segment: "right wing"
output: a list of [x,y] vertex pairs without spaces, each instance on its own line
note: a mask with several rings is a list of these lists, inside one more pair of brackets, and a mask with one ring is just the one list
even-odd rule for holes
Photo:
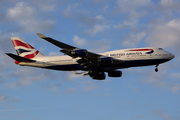
[[[81,58],[76,61],[81,65],[85,67],[83,68],[88,68],[94,66],[96,66],[100,63],[98,63],[101,58],[110,58],[113,62],[114,63],[121,63],[125,61],[121,60],[115,59],[114,58],[101,55],[96,53],[90,52],[84,49],[82,49],[66,44],[56,40],[49,37],[47,37],[39,33],[37,33],[38,36],[43,39],[55,45],[56,46],[61,48],[62,50],[59,51],[61,52],[72,57],[73,58],[77,58],[77,57]],[[81,51],[85,51],[86,55],[84,56],[78,56],[74,54],[74,53],[79,50]]]
[[53,44],[58,47],[62,48],[64,50],[69,50],[72,51],[70,50],[79,49],[77,48],[72,46],[61,42],[53,39],[49,37],[47,37],[41,34],[42,33],[37,33],[37,34],[40,38],[44,39],[49,42]]

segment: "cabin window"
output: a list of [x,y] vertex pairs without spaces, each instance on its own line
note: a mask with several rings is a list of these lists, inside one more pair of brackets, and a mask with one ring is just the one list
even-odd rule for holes
[[159,48],[159,50],[164,50],[161,48]]

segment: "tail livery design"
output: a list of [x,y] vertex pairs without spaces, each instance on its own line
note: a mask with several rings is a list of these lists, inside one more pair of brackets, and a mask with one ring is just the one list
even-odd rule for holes
[[[29,44],[24,41],[24,40],[19,37],[11,37],[12,42],[18,55],[25,58],[32,59],[36,58],[37,57],[42,57],[43,55],[37,50]],[[15,63],[17,64],[20,62],[16,60]]]

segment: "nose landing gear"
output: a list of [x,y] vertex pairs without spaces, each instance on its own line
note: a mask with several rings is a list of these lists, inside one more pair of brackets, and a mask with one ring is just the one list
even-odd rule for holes
[[155,72],[158,72],[158,68],[159,64],[155,66],[156,68],[155,67]]

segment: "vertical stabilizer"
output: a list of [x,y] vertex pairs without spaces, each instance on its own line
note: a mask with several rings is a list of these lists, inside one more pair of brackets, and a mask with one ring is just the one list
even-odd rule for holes
[[37,50],[29,44],[19,37],[11,37],[12,42],[18,55],[22,57],[24,57],[30,59],[36,58],[38,57],[42,57],[45,55],[42,54]]

